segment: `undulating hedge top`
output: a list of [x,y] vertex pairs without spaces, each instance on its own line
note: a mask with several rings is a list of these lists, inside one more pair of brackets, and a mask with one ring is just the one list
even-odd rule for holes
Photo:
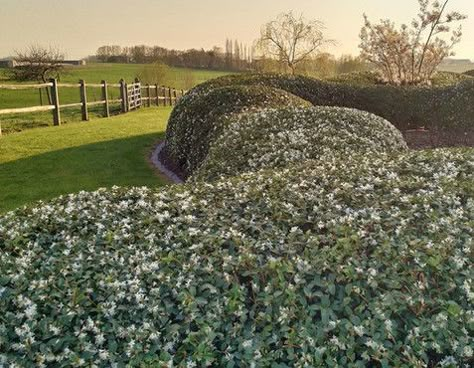
[[[344,73],[328,79],[327,80],[331,82],[349,84],[357,86],[373,86],[381,83],[377,73],[373,71],[364,71],[360,72]],[[462,81],[470,80],[470,76],[465,74],[443,71],[439,71],[441,72],[437,72],[429,82],[431,86],[452,86]]]
[[195,96],[208,93],[211,89],[234,85],[249,85],[268,86],[284,90],[319,106],[336,106],[354,108],[370,112],[387,119],[399,129],[404,130],[422,127],[435,130],[448,131],[472,132],[474,128],[474,78],[469,78],[453,85],[434,87],[402,87],[386,85],[357,85],[324,81],[301,76],[294,76],[270,74],[253,74],[249,73],[218,78],[202,84],[191,91],[191,95]]
[[356,159],[312,161],[286,169],[252,173],[220,181],[172,187],[157,192],[145,188],[124,190],[114,189],[66,196],[32,209],[18,210],[0,218],[0,363],[25,367],[87,365],[108,366],[147,362],[156,367],[189,367],[204,366],[229,367],[420,367],[473,366],[474,310],[473,255],[474,223],[474,150],[406,152],[396,157],[368,155]]
[[186,176],[190,175],[204,159],[207,154],[210,141],[222,132],[226,121],[226,117],[245,112],[266,108],[285,106],[309,106],[310,103],[285,91],[265,86],[246,86],[232,85],[219,88],[214,88],[202,93],[191,92],[183,97],[173,111],[169,120],[166,135],[166,147],[167,153],[183,171]]
[[356,154],[376,154],[394,152],[408,149],[403,136],[394,126],[384,119],[369,113],[353,109],[333,107],[288,107],[277,109],[264,109],[254,113],[241,114],[233,118],[222,133],[211,142],[209,152],[203,163],[192,176],[196,180],[210,180],[222,176],[233,176],[246,172],[264,169],[289,167],[309,159],[322,159],[326,156],[347,157]]

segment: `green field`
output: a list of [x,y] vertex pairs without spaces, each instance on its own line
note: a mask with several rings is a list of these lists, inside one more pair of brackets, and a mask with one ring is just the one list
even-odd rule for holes
[[63,194],[77,192],[81,190],[94,190],[100,187],[123,186],[160,186],[168,183],[166,179],[158,174],[147,161],[150,151],[156,142],[163,139],[167,121],[171,108],[149,108],[105,119],[97,119],[89,122],[30,130],[0,138],[0,213],[34,201],[49,199]]
[[[85,66],[75,66],[67,67],[60,79],[60,83],[76,83],[82,78],[89,83],[99,83],[104,79],[110,84],[117,84],[121,78],[132,82],[142,71],[145,65],[137,64],[90,64]],[[190,88],[189,84],[195,85],[210,79],[224,75],[229,73],[215,71],[178,68],[170,68],[169,73],[165,79],[164,84],[180,89]],[[4,134],[36,127],[52,125],[51,113],[46,113],[0,115],[0,122]],[[28,107],[41,105],[39,90],[0,90],[0,109]],[[75,103],[80,101],[79,88],[60,88],[59,95],[61,104]],[[80,108],[69,108],[62,111],[63,124],[81,120]],[[89,102],[101,100],[101,89],[88,87],[87,92]],[[0,68],[0,84],[17,84],[8,79],[8,70]],[[91,117],[100,117],[104,114],[100,107],[95,107],[90,110]],[[119,99],[119,89],[110,87],[109,92],[110,99]],[[112,106],[112,112],[118,112],[120,106]],[[47,99],[43,90],[43,104],[47,104]]]

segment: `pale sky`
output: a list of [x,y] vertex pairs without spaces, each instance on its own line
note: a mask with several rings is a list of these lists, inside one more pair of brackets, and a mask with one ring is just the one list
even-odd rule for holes
[[[227,38],[237,39],[249,45],[258,37],[261,25],[285,11],[292,10],[309,18],[322,20],[326,24],[328,37],[338,41],[338,46],[327,50],[337,55],[344,53],[358,54],[358,36],[362,24],[364,11],[372,21],[388,17],[397,22],[408,22],[417,12],[417,0],[199,0],[0,0],[0,57],[10,55],[30,44],[53,45],[65,51],[68,58],[79,58],[94,54],[98,47],[105,44],[116,44],[124,46],[139,44],[156,45],[176,49],[199,48],[210,48],[215,45],[223,47]],[[451,0],[450,9],[461,11],[470,17],[463,23],[464,35],[462,42],[456,49],[456,57],[474,59],[474,0]]]

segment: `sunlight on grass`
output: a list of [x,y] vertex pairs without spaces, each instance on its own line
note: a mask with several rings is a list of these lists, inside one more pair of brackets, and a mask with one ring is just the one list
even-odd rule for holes
[[88,122],[31,130],[21,133],[8,135],[0,138],[0,203],[0,213],[40,199],[48,199],[62,194],[113,186],[159,186],[167,183],[166,179],[158,175],[146,160],[153,144],[163,138],[171,108],[151,108],[106,119],[99,119]]

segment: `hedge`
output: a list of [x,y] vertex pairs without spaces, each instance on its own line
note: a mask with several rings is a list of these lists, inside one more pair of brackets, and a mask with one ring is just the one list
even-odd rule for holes
[[226,76],[207,82],[193,89],[193,94],[206,93],[214,88],[232,85],[250,85],[269,86],[287,91],[308,101],[314,105],[323,106],[336,106],[354,108],[370,112],[382,117],[389,121],[402,131],[422,127],[429,129],[441,131],[450,131],[454,130],[463,133],[471,132],[474,128],[474,79],[469,78],[453,85],[437,87],[402,87],[386,85],[350,85],[343,83],[336,83],[313,79],[307,77],[270,74],[249,74]]
[[469,76],[474,77],[474,69],[472,70],[470,70],[464,73],[464,74]]
[[474,232],[474,150],[444,150],[409,152],[391,158],[383,154],[310,161],[290,168],[257,172],[209,183],[169,187],[159,191],[143,188],[102,190],[65,196],[34,208],[9,213],[0,220],[0,365],[25,367],[104,366],[196,367],[201,366],[236,367],[454,367],[473,366],[474,310],[474,269],[472,259]]
[[210,150],[203,163],[192,176],[194,180],[210,180],[223,176],[232,176],[246,172],[272,168],[283,168],[312,159],[322,159],[326,156],[346,157],[356,153],[371,155],[406,150],[407,146],[401,133],[387,121],[370,113],[352,109],[333,107],[289,107],[276,109],[264,109],[257,112],[242,114],[234,118],[221,135],[210,142]]
[[[331,82],[348,84],[358,86],[364,85],[365,86],[373,86],[380,83],[380,79],[377,73],[372,71],[364,71],[362,72],[343,73],[331,78],[328,78],[327,81]],[[429,82],[431,86],[439,87],[446,86],[452,86],[462,81],[470,80],[470,76],[466,74],[457,73],[453,72],[441,71],[435,74]]]
[[186,176],[190,175],[204,159],[207,155],[209,142],[223,130],[226,121],[226,117],[240,113],[256,110],[267,107],[294,106],[309,106],[310,103],[285,91],[270,87],[262,86],[245,86],[233,85],[220,88],[214,88],[204,93],[196,93],[197,90],[192,91],[183,97],[173,111],[169,120],[166,135],[166,153],[182,170]]

